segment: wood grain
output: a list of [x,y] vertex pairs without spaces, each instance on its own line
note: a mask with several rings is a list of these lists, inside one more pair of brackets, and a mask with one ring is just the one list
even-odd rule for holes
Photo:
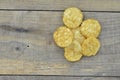
[[120,77],[65,77],[61,76],[63,77],[59,76],[0,76],[0,80],[120,80]]
[[24,74],[31,75],[57,75],[88,76],[120,76],[120,53],[120,25],[119,27],[120,21],[120,13],[111,13],[91,12],[84,12],[85,18],[94,18],[100,21],[102,28],[102,32],[99,38],[100,38],[101,44],[101,48],[97,56],[91,57],[85,57],[80,61],[75,63],[67,62],[63,56],[63,49],[60,48],[56,46],[53,40],[52,36],[55,29],[62,25],[63,25],[62,18],[62,12],[41,11],[10,11],[8,12],[4,11],[0,11],[0,74],[19,74],[26,75]]
[[65,8],[72,7],[72,6],[80,8],[85,11],[120,11],[120,0],[0,0],[0,9],[11,9],[26,10],[64,10]]

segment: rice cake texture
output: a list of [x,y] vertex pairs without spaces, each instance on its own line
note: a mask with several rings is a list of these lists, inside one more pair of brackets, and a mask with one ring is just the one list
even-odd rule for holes
[[85,56],[89,56],[96,55],[96,54],[98,51],[100,47],[100,43],[98,39],[94,37],[90,37],[85,40],[84,41],[82,45],[82,54]]
[[53,36],[56,43],[59,47],[65,47],[69,46],[72,42],[73,38],[73,34],[71,30],[68,28],[64,26],[59,27],[56,31],[55,31]]
[[98,37],[99,34],[101,30],[101,27],[98,21],[94,19],[88,19],[84,21],[83,22],[81,26],[81,29],[80,30],[82,34],[86,37]]
[[81,46],[78,41],[74,40],[71,45],[63,49],[65,50],[64,56],[67,60],[72,62],[80,60],[82,56],[81,51],[82,53],[82,49]]
[[74,36],[74,40],[77,40],[81,45],[85,39],[85,37],[81,34],[80,29],[80,27],[72,30]]
[[79,8],[71,7],[73,8],[67,8],[64,12],[63,17],[63,21],[65,25],[69,28],[75,28],[79,27],[79,26],[82,22],[83,18],[83,14],[82,14],[81,10],[77,9]]

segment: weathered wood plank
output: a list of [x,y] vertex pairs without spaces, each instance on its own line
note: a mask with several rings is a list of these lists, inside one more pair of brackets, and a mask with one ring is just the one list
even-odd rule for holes
[[85,11],[120,11],[120,0],[0,0],[0,9],[24,9],[28,10],[26,9],[33,10],[64,10],[66,8],[73,6],[78,7]]
[[0,76],[0,80],[120,80],[120,77],[68,77],[54,76]]
[[88,12],[84,12],[85,16],[85,18],[94,18],[100,21],[100,22],[102,26],[102,32],[100,36],[101,46],[101,48],[98,54],[98,55],[89,58],[85,57],[80,61],[75,63],[72,63],[65,60],[63,56],[63,49],[60,48],[56,46],[53,40],[52,35],[55,29],[60,26],[63,25],[62,20],[62,12],[38,11],[10,11],[8,12],[4,11],[0,11],[0,74],[23,74],[44,75],[67,75],[88,76],[86,75],[93,76],[120,76],[120,53],[120,25],[119,27],[120,21],[120,13],[112,13]]

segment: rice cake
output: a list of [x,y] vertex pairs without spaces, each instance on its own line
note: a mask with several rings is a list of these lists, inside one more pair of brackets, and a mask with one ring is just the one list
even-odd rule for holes
[[64,24],[69,28],[75,28],[79,27],[79,26],[82,22],[83,18],[83,14],[82,14],[81,10],[77,9],[79,8],[71,7],[73,8],[68,8],[64,11],[63,20]]
[[89,56],[96,55],[96,54],[98,51],[100,47],[100,43],[98,39],[94,37],[90,37],[85,40],[84,41],[82,45],[82,54],[85,56]]
[[63,49],[65,50],[64,57],[69,61],[73,61],[71,62],[76,61],[77,61],[81,59],[82,55],[82,53],[81,55],[82,50],[81,46],[78,41],[74,40],[71,45]]
[[83,22],[81,26],[81,29],[80,30],[82,34],[86,37],[98,37],[99,34],[101,30],[101,27],[98,21],[94,19],[88,19],[84,21]]
[[75,41],[76,39],[81,45],[85,39],[85,38],[80,32],[80,27],[72,30],[74,37]]
[[54,33],[53,36],[56,43],[59,47],[65,47],[69,46],[72,42],[73,38],[73,34],[71,30],[68,28],[64,26],[59,27]]

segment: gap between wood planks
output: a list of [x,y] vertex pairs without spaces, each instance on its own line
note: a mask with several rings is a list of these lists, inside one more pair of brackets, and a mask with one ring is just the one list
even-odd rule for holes
[[41,76],[45,77],[43,76],[50,77],[55,77],[53,76],[60,77],[116,77],[120,78],[120,76],[94,76],[90,75],[92,76],[88,75],[82,75],[84,76],[76,75],[36,75],[32,74],[34,75],[28,74],[0,74],[0,76]]
[[[65,10],[45,10],[33,9],[0,9],[0,11],[45,11],[58,12],[63,12]],[[120,13],[120,11],[94,11],[82,10],[82,12],[98,12],[111,13]]]

